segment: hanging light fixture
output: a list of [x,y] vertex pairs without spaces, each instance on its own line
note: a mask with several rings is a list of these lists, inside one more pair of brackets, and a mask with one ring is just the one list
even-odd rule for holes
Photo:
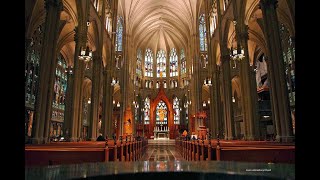
[[88,99],[88,104],[91,104],[91,98]]
[[206,101],[203,101],[203,107],[206,107]]
[[92,50],[89,49],[89,46],[86,46],[86,48],[82,47],[81,47],[79,56],[79,60],[84,60],[82,61],[89,62],[91,59],[92,61]]
[[73,74],[73,67],[72,66],[68,66],[65,70],[65,72],[69,74]]
[[244,54],[244,50],[243,47],[242,47],[238,44],[237,48],[233,49],[233,47],[231,47],[230,57],[234,60],[238,60],[239,61],[243,60],[244,56],[245,58]]
[[113,77],[111,81],[111,85],[113,86],[117,84],[119,84],[119,80],[118,79]]
[[120,107],[120,102],[118,102],[117,105],[117,107]]
[[212,86],[211,78],[208,78],[204,79],[204,85],[207,86]]

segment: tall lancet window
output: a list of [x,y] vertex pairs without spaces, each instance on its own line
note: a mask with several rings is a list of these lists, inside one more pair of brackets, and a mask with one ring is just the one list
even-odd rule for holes
[[202,14],[201,16],[200,14],[199,21],[199,28],[200,44],[200,51],[207,51],[207,43],[206,30],[205,15],[206,14]]
[[150,122],[150,100],[147,96],[144,103],[144,124],[149,124]]
[[145,58],[145,70],[144,75],[147,77],[153,77],[153,54],[151,50],[152,49],[147,48],[149,49],[146,49]]
[[41,47],[43,46],[42,42],[43,34],[43,28],[41,24],[34,32],[34,33],[30,41],[30,44],[27,45],[26,62],[25,71],[25,103],[30,107],[34,108],[35,101],[38,88],[39,74],[40,69],[39,62],[40,64]]
[[173,104],[174,118],[174,124],[180,124],[180,113],[179,100],[176,96],[173,100]]
[[116,37],[116,43],[115,45],[116,51],[122,51],[122,47],[123,31],[123,18],[120,16],[117,17],[117,22]]
[[168,113],[167,110],[167,106],[164,101],[161,100],[158,104],[156,108],[156,124],[167,124],[168,116],[167,118]]
[[215,0],[211,3],[213,3],[212,6],[210,13],[209,21],[210,23],[210,35],[212,38],[214,31],[215,33],[215,30],[217,26],[217,4],[216,0]]
[[157,54],[157,77],[166,77],[166,55],[164,50],[159,50]]
[[288,95],[290,103],[290,107],[292,120],[293,133],[295,133],[295,45],[293,39],[290,34],[289,30],[284,24],[280,24],[280,32],[281,42],[283,53],[284,69],[285,73],[285,77],[288,91]]
[[186,72],[186,60],[184,50],[185,49],[181,49],[180,57],[181,61],[180,59],[181,65],[181,74],[185,74]]
[[58,61],[58,62],[55,73],[54,89],[53,93],[54,93],[53,97],[52,108],[52,114],[50,126],[50,137],[53,136],[62,135],[61,129],[62,127],[62,123],[60,123],[64,121],[65,100],[66,96],[67,84],[67,72],[66,70],[67,66],[65,60],[64,60],[62,55],[61,54],[57,57]]
[[35,29],[31,39],[30,38],[30,42],[28,41],[26,42],[25,71],[25,124],[25,135],[29,137],[33,136],[32,135],[32,130],[34,115],[35,104],[36,100],[36,96],[38,89],[40,66],[39,67],[41,53],[43,33],[43,26],[39,24],[38,28]]
[[170,53],[170,77],[178,76],[178,58],[177,53],[175,48],[172,48],[171,52]]
[[137,52],[136,68],[136,74],[135,81],[135,85],[140,87],[141,86],[142,72],[142,56],[141,49],[138,49]]

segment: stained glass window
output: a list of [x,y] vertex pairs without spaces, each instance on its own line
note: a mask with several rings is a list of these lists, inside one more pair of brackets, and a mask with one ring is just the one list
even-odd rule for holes
[[170,77],[178,76],[178,58],[177,53],[175,48],[172,48],[171,52],[170,53]]
[[161,100],[158,104],[156,108],[156,124],[167,124],[167,118],[168,120],[167,114],[168,116],[167,107],[167,106],[164,101]]
[[40,61],[41,48],[42,50],[43,26],[39,25],[34,31],[30,41],[26,41],[26,46],[25,67],[25,104],[26,108],[25,125],[25,135],[29,137],[32,136],[32,128],[34,117],[34,112],[37,90],[38,92],[40,67],[39,65]]
[[159,50],[157,54],[157,77],[166,77],[166,55],[164,50]]
[[186,72],[186,60],[185,56],[184,49],[181,49],[180,60],[181,58],[181,74],[185,74]]
[[170,88],[174,88],[178,87],[178,81],[176,80],[170,80]]
[[280,33],[283,57],[284,67],[286,82],[288,90],[288,93],[292,118],[293,131],[295,134],[295,116],[294,118],[295,110],[295,47],[292,41],[292,38],[288,29],[284,24],[280,24]]
[[230,0],[223,0],[223,11],[225,11],[228,6]]
[[99,5],[99,1],[101,0],[93,0],[93,4],[96,10],[97,11],[98,11]]
[[147,48],[149,49],[146,49],[145,60],[145,76],[148,77],[153,77],[153,54],[151,50],[152,49]]
[[180,112],[179,101],[177,97],[176,96],[173,100],[173,104],[174,118],[174,124],[180,124]]
[[199,28],[200,44],[200,51],[207,51],[207,44],[206,29],[205,16],[203,13],[199,18]]
[[147,96],[144,103],[144,124],[149,124],[150,122],[150,100]]
[[40,72],[39,66],[41,49],[42,45],[43,29],[41,25],[34,31],[34,32],[30,42],[27,46],[26,64],[25,69],[25,101],[28,106],[34,107],[38,87],[39,75],[39,70]]
[[139,78],[143,77],[142,76],[141,69],[142,69],[142,65],[141,60],[142,62],[142,56],[141,49],[138,49],[137,54],[136,69],[136,73]]
[[116,51],[122,51],[122,46],[123,30],[123,18],[120,16],[118,16],[117,21],[116,37]]
[[62,55],[60,54],[58,57],[58,63],[56,69],[54,85],[52,109],[52,120],[55,121],[63,121],[64,119],[65,100],[66,96],[67,84],[67,76],[66,67],[67,69],[66,61],[64,60]]
[[137,52],[136,70],[136,72],[135,85],[139,87],[141,86],[141,85],[140,81],[141,83],[142,73],[142,56],[141,49],[138,49]]

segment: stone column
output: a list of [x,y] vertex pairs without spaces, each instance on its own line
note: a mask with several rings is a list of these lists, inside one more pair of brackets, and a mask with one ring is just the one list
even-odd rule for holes
[[66,139],[69,140],[71,136],[70,132],[71,128],[71,113],[70,115],[71,109],[71,105],[72,99],[71,101],[73,86],[73,82],[74,78],[73,74],[72,74],[68,72],[67,75],[67,86],[66,95],[65,108],[64,125],[64,130]]
[[77,135],[78,133],[78,122],[80,121],[79,116],[81,107],[80,106],[80,102],[82,99],[80,95],[82,90],[81,84],[82,84],[83,79],[81,78],[84,70],[83,67],[83,61],[80,61],[78,56],[80,52],[80,49],[82,46],[85,47],[86,35],[86,30],[83,25],[78,24],[80,25],[79,26],[75,28],[75,47],[74,60],[73,77],[71,80],[70,94],[69,99],[67,99],[70,110],[68,113],[66,110],[67,118],[67,123],[65,128],[70,130],[69,131],[70,141],[77,141],[78,139]]
[[211,135],[212,138],[216,138],[216,135],[220,133],[221,133],[220,124],[220,120],[221,120],[219,111],[220,103],[220,91],[219,74],[216,63],[214,60],[212,63],[212,85],[209,90],[210,90],[210,109],[211,117],[210,121]]
[[248,34],[248,27],[246,24],[241,30],[241,25],[239,24],[240,25],[236,25],[236,27],[238,42],[244,49],[244,55],[245,57],[241,60],[240,65],[240,78],[242,98],[243,114],[243,119],[246,128],[245,137],[246,140],[255,140],[259,137],[256,130],[258,122],[259,124],[257,117],[257,107],[255,102],[258,100],[256,98],[255,100],[253,95],[257,93],[255,88],[252,86],[251,75],[251,70],[249,61],[248,42],[249,37]]
[[278,0],[260,0],[259,4],[262,11],[263,19],[263,27],[266,39],[267,48],[268,50],[267,54],[268,60],[267,59],[268,71],[268,78],[270,82],[270,89],[272,108],[272,113],[274,121],[276,125],[276,137],[277,141],[283,142],[287,142],[292,141],[294,137],[293,134],[292,123],[290,113],[289,102],[284,67],[283,57],[279,31],[278,19],[276,9]]
[[49,123],[51,119],[51,113],[53,90],[53,82],[55,75],[55,69],[57,64],[56,55],[57,40],[59,35],[58,33],[59,27],[60,14],[62,10],[63,5],[61,0],[46,0],[45,3],[46,12],[45,29],[44,33],[42,51],[41,49],[39,84],[39,88],[37,92],[37,99],[35,107],[35,132],[34,136],[33,143],[46,143],[48,139],[49,133]]
[[222,67],[222,71],[223,75],[222,78],[224,83],[222,86],[222,88],[224,96],[224,111],[225,117],[224,121],[225,125],[225,139],[230,140],[234,139],[235,129],[234,124],[234,120],[232,106],[232,91],[231,82],[230,63],[230,55],[226,53],[223,53],[225,54],[221,56]]
[[90,117],[89,122],[90,120],[89,127],[89,132],[88,134],[91,141],[95,141],[97,137],[98,120],[99,118],[98,112],[99,108],[100,84],[100,76],[102,63],[101,56],[97,55],[96,52],[94,52],[92,61],[93,61],[92,77],[92,81],[91,100],[91,107]]
[[113,86],[111,86],[111,79],[112,81],[111,74],[111,65],[108,65],[107,63],[107,65],[105,68],[103,75],[104,75],[103,92],[104,92],[103,99],[102,121],[102,132],[103,134],[109,136],[107,137],[112,137],[112,132],[113,134],[112,127],[112,122],[113,106],[112,102],[113,98]]
[[84,62],[82,61],[80,61],[79,67],[80,71],[79,82],[79,86],[77,87],[82,87],[78,89],[80,89],[79,98],[78,106],[79,108],[78,115],[78,119],[75,123],[73,128],[77,129],[75,130],[76,134],[75,136],[77,140],[81,137],[82,128],[83,120],[83,110],[84,106],[83,93],[84,91],[83,86],[86,68],[86,66]]

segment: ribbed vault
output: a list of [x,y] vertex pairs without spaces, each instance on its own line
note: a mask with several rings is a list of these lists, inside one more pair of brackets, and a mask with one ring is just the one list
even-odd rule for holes
[[194,34],[197,14],[197,12],[200,2],[195,0],[121,0],[118,9],[123,12],[118,13],[124,15],[126,23],[126,32],[131,36],[136,48],[146,48],[148,47],[154,50],[164,49],[167,53],[173,47],[177,48],[180,47],[187,48],[191,33]]

